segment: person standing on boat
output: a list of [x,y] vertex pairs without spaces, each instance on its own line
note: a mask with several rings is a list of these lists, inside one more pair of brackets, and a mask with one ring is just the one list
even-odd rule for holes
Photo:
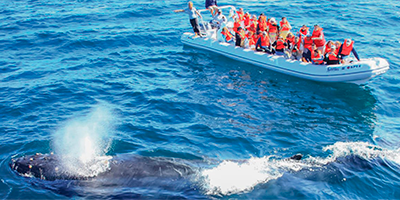
[[340,48],[338,52],[338,57],[342,60],[346,60],[350,54],[352,52],[358,61],[360,61],[359,57],[356,51],[353,46],[355,42],[349,39],[345,39],[344,43],[340,46]]
[[316,45],[318,49],[319,50],[320,50],[322,54],[324,54],[325,44],[326,42],[324,37],[323,28],[321,28],[317,23],[314,27],[314,29],[312,35],[312,39]]
[[287,36],[290,32],[290,31],[292,28],[289,22],[288,22],[286,17],[282,17],[282,20],[280,22],[280,36],[282,36],[284,40],[285,40]]
[[213,17],[216,13],[217,9],[217,0],[206,0],[205,3],[205,8],[209,10],[210,10],[210,11]]
[[188,14],[189,15],[190,23],[192,26],[195,33],[195,37],[200,36],[201,36],[200,31],[200,29],[198,21],[198,17],[202,17],[201,15],[193,5],[193,4],[190,0],[188,3],[188,8],[179,10],[174,10],[175,13],[182,12],[184,12]]
[[298,38],[299,36],[300,40],[303,40],[306,36],[310,34],[309,32],[309,28],[305,25],[303,25],[300,29],[298,33]]
[[311,62],[311,53],[313,50],[313,44],[315,47],[315,43],[314,45],[311,35],[308,35],[304,38],[303,43],[303,49],[302,58],[303,62]]
[[258,19],[257,24],[257,30],[256,30],[257,32],[256,33],[257,35],[267,30],[267,17],[263,14],[265,13],[261,13]]
[[236,42],[235,45],[236,46],[244,47],[245,46],[245,42],[246,36],[244,29],[242,27],[239,27],[238,26],[237,31],[235,35]]
[[268,31],[271,42],[272,43],[274,43],[276,41],[279,34],[279,26],[278,26],[276,21],[275,18],[271,18],[269,21],[270,23],[268,25]]

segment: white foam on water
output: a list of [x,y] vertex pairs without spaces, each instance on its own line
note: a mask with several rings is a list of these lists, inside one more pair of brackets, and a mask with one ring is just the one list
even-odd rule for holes
[[105,154],[108,150],[110,141],[110,135],[112,132],[112,126],[113,116],[111,111],[105,106],[97,106],[86,116],[73,119],[67,122],[65,126],[56,132],[54,139],[54,147],[56,155],[60,156],[64,170],[71,174],[88,177],[92,177],[109,169],[109,162],[110,156],[105,156]]
[[256,185],[280,178],[284,173],[295,172],[305,169],[318,168],[333,162],[338,158],[348,156],[358,156],[364,159],[368,160],[379,157],[383,159],[389,160],[400,164],[400,149],[394,150],[383,149],[381,147],[364,142],[339,142],[325,147],[322,150],[329,153],[328,157],[316,157],[308,156],[300,161],[298,161],[287,159],[276,159],[271,156],[259,158],[253,158],[243,161],[224,161],[214,168],[202,170],[200,173],[200,180],[202,183],[203,188],[208,195],[227,195],[251,191]]
[[224,161],[214,168],[202,170],[201,175],[203,183],[203,187],[205,188],[208,195],[226,195],[244,192],[252,190],[257,185],[261,183],[265,183],[271,180],[276,179],[282,176],[284,172],[291,171],[297,171],[302,169],[305,167],[310,167],[308,163],[303,163],[292,160],[277,160],[270,157],[264,157],[260,158],[251,158],[243,162],[233,161]]

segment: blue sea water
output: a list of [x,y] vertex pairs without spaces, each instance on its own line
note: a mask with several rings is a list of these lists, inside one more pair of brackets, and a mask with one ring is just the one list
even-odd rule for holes
[[[285,1],[220,0],[219,5],[233,5],[253,14],[265,13],[269,17],[287,17],[296,30],[302,25],[321,24],[327,38],[333,40],[352,38],[361,57],[382,57],[388,60],[391,68],[388,72],[369,81],[366,85],[321,83],[295,78],[236,61],[205,51],[184,46],[180,41],[180,34],[191,30],[187,15],[172,12],[186,7],[187,0],[170,1],[78,0],[5,0],[0,2],[0,180],[0,197],[4,199],[131,198],[163,199],[168,198],[207,199],[211,198],[234,199],[400,199],[400,117],[399,40],[400,2],[396,0],[377,1],[363,0],[320,1],[301,0]],[[156,180],[133,187],[117,180],[111,184],[99,182],[71,187],[63,182],[52,182],[19,176],[10,169],[9,164],[12,158],[38,153],[73,154],[81,159],[107,155],[111,156],[128,154],[179,159],[179,162],[192,163],[197,175],[181,185],[163,184]],[[297,153],[305,155],[302,162],[283,160]],[[204,7],[204,1],[193,1],[198,10]]]

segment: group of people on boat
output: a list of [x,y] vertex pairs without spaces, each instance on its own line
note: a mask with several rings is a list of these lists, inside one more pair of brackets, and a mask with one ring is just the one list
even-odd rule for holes
[[[265,14],[261,13],[258,17],[250,14],[241,8],[238,11],[232,10],[227,18],[216,5],[216,0],[206,0],[206,8],[210,11],[213,18],[210,22],[212,28],[216,30],[215,39],[221,42],[232,43],[239,47],[251,49],[257,51],[262,51],[269,54],[282,55],[288,58],[318,65],[327,64],[329,65],[345,63],[352,52],[358,62],[360,59],[354,47],[354,41],[346,38],[343,43],[337,41],[330,41],[326,42],[322,27],[316,24],[312,32],[305,24],[294,35],[292,31],[293,29],[286,17],[282,17],[279,24],[275,18],[268,18]],[[189,14],[191,24],[195,33],[195,37],[202,37],[199,26],[198,17],[202,18],[201,14],[197,11],[192,2],[188,2],[188,9],[180,10],[175,10],[175,12],[185,12]],[[227,25],[230,20],[233,20],[233,28]]]

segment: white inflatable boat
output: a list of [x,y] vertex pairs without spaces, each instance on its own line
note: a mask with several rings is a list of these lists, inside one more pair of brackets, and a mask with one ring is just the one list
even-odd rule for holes
[[310,80],[324,82],[350,82],[358,84],[365,84],[368,80],[386,72],[389,68],[389,64],[384,58],[373,58],[365,59],[347,64],[333,65],[316,65],[309,63],[299,62],[301,61],[287,59],[283,56],[272,55],[261,52],[254,51],[250,49],[245,49],[240,47],[236,47],[232,44],[224,42],[220,42],[215,39],[215,35],[216,30],[208,30],[207,36],[194,38],[194,33],[185,33],[180,37],[183,44],[205,50],[211,51],[218,54],[237,60],[262,67],[274,71]]

